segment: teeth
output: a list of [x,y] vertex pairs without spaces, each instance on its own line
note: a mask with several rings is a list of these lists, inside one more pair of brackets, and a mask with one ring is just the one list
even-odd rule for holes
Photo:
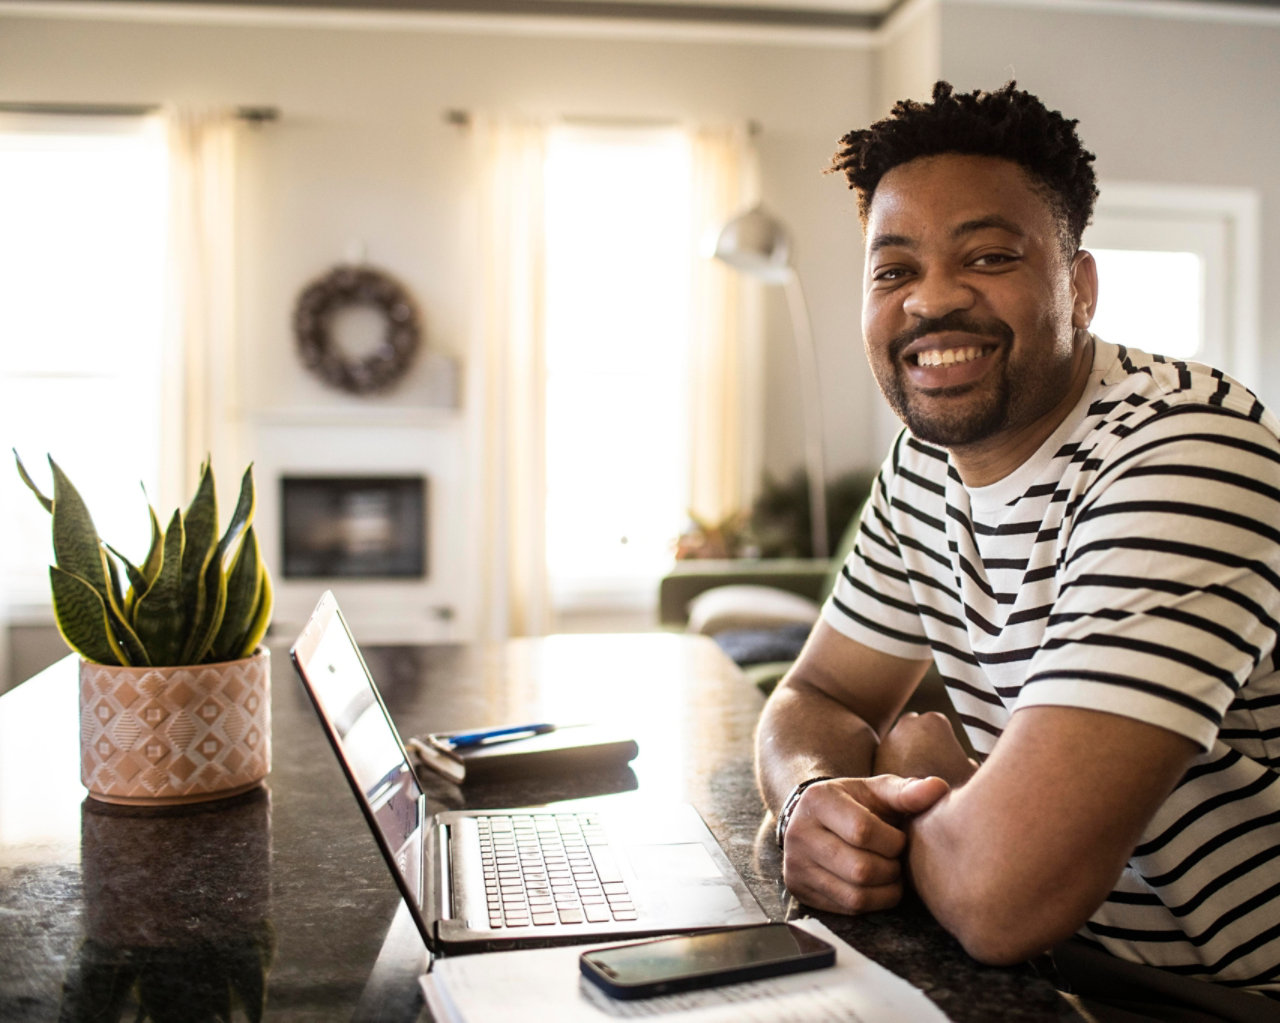
[[928,350],[918,353],[916,359],[919,366],[926,367],[944,366],[971,361],[980,358],[984,353],[984,349],[977,346],[936,350]]

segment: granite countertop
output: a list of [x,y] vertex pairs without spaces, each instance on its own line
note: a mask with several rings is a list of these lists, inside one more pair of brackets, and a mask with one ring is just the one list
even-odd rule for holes
[[[239,1006],[233,1019],[249,1019],[242,1005],[262,1004],[265,1020],[427,1019],[416,983],[426,953],[351,794],[282,649],[273,653],[273,768],[265,786],[234,800],[162,814],[111,808],[87,799],[79,783],[75,661],[69,658],[0,698],[0,1020],[24,1021],[137,1019],[138,1002]],[[696,805],[771,919],[800,913],[779,882],[778,854],[754,784],[750,745],[762,698],[709,640],[672,635],[556,637],[482,647],[386,647],[365,653],[402,734],[526,720],[593,720],[626,724],[642,750],[630,767],[592,777],[530,778],[461,790],[439,779],[424,779],[432,811],[455,806],[515,806],[595,795],[686,800]],[[857,918],[820,915],[848,943],[926,992],[955,1023],[1001,1020],[1080,1020],[1079,1016],[1031,966],[1003,969],[979,965],[913,900],[893,910]]]

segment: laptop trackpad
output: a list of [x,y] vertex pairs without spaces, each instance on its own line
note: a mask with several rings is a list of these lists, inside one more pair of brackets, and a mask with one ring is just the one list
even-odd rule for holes
[[756,918],[740,897],[709,850],[698,842],[626,846],[625,856],[637,880],[636,900],[646,916],[667,926],[725,926],[742,922],[753,922]]
[[722,871],[705,847],[696,843],[627,846],[626,857],[637,877],[645,882],[680,883],[695,883],[722,878]]

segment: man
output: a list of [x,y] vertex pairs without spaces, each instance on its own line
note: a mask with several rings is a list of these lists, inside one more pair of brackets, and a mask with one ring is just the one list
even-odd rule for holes
[[[873,127],[846,135],[834,163],[857,192],[866,245],[863,326],[866,354],[885,397],[906,425],[878,476],[856,545],[804,651],[765,707],[756,743],[760,789],[778,821],[785,884],[805,904],[853,914],[894,906],[908,883],[976,959],[1001,965],[1025,960],[1071,937],[1116,959],[1161,967],[1165,973],[1280,996],[1280,673],[1280,423],[1246,388],[1218,372],[1109,343],[1113,340],[1159,351],[1160,337],[1102,340],[1088,333],[1099,289],[1094,259],[1079,246],[1097,194],[1091,161],[1069,121],[1011,83],[997,92],[961,95],[939,82],[930,103],[903,102]],[[898,716],[933,660],[978,757],[971,761],[941,714]]]

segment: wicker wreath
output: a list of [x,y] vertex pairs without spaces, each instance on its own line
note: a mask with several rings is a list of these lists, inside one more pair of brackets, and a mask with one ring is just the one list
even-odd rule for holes
[[[388,388],[404,374],[416,354],[420,334],[417,312],[412,298],[400,283],[383,271],[361,266],[340,266],[311,283],[301,292],[294,314],[294,332],[303,363],[330,384],[350,393],[363,394]],[[331,333],[333,318],[338,311],[348,306],[369,306],[380,312],[385,321],[385,333],[376,350],[362,358],[353,358],[343,352]]]

